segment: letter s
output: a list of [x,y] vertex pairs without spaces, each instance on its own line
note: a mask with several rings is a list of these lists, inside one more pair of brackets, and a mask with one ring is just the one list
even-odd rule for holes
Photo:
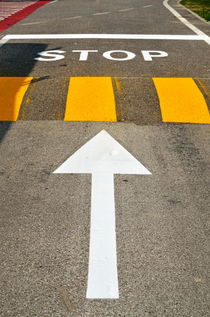
[[42,56],[40,57],[33,58],[36,60],[39,61],[57,61],[65,58],[65,56],[63,55],[59,55],[62,54],[66,53],[66,51],[58,50],[50,50],[48,51],[43,51],[38,53],[39,56]]

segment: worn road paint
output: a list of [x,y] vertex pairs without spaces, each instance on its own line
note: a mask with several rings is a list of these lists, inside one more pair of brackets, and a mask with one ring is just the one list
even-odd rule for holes
[[26,26],[30,25],[43,24],[48,22],[46,21],[40,21],[38,22],[24,23],[23,23],[20,25]]
[[115,99],[113,90],[112,81],[111,77],[72,77],[70,80],[66,106],[66,110],[64,120],[67,121],[110,121],[117,122]]
[[153,78],[154,83],[159,97],[162,116],[163,122],[171,122],[194,123],[210,123],[210,117],[207,104],[201,92],[197,86],[192,78]]
[[0,121],[16,121],[18,117],[19,112],[23,98],[30,84],[33,77],[0,77]]
[[164,6],[179,20],[187,27],[189,28],[199,36],[200,36],[204,37],[204,41],[209,45],[210,45],[210,37],[206,35],[206,34],[191,23],[185,18],[180,14],[173,8],[168,4],[168,0],[164,0],[163,3]]
[[95,13],[92,15],[96,16],[105,15],[111,13],[109,12],[98,12],[100,13]]
[[61,20],[70,20],[79,19],[83,17],[81,16],[73,16],[75,17],[64,18]]
[[150,175],[151,173],[125,149],[105,131],[103,130],[78,150],[59,167],[54,173],[82,173],[92,174],[91,209],[89,260],[88,280],[86,297],[92,299],[115,299],[119,298],[117,267],[116,233],[115,224],[115,211],[114,188],[114,174],[135,174]]
[[134,8],[127,8],[118,10],[120,12],[126,12],[134,10]]

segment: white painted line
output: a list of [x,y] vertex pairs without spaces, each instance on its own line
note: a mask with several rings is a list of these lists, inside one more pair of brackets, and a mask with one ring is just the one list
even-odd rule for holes
[[100,13],[95,13],[92,15],[96,16],[105,15],[111,13],[109,12],[100,12],[102,13],[98,12]]
[[0,39],[0,48],[10,40],[5,37],[7,36],[4,36],[4,37]]
[[114,39],[118,40],[119,39],[123,39],[128,40],[126,39],[143,40],[206,40],[210,38],[206,35],[172,35],[144,34],[21,34],[17,35],[11,34],[13,35],[7,35],[3,37],[3,40],[33,40],[38,39],[36,40],[43,39]]
[[82,18],[82,16],[73,16],[75,17],[64,18],[61,20],[70,20]]
[[124,9],[118,10],[118,12],[125,12],[130,11],[135,9],[133,8],[128,8]]
[[210,37],[203,32],[191,23],[185,18],[180,15],[177,11],[168,4],[168,0],[164,0],[163,3],[164,6],[178,19],[185,25],[189,28],[199,36],[203,36],[204,39],[203,39],[209,46],[210,44]]
[[89,260],[88,281],[86,297],[92,299],[119,299],[117,264],[116,233],[115,224],[115,210],[114,187],[114,174],[132,174],[151,175],[151,173],[125,149],[105,131],[103,130],[83,146],[62,164],[54,173],[85,173],[92,174],[91,207],[90,247]]
[[54,0],[48,3],[47,4],[47,5],[51,5],[56,3],[57,1],[58,3],[58,0]]
[[145,5],[147,6],[143,6],[143,8],[146,8],[154,6],[152,5]]
[[92,175],[91,206],[91,225],[90,236],[89,259],[88,281],[86,298],[108,298],[115,299],[119,298],[118,276],[117,267],[116,227],[115,222],[115,210],[114,187],[114,178],[112,173],[96,173]]
[[24,26],[31,25],[40,24],[47,23],[47,21],[39,21],[41,22],[36,22],[26,23],[20,24]]

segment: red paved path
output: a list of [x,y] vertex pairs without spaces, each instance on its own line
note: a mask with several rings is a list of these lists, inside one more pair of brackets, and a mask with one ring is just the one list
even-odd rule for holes
[[29,15],[34,11],[45,4],[51,1],[51,0],[42,1],[36,0],[35,1],[9,2],[0,2],[0,33]]

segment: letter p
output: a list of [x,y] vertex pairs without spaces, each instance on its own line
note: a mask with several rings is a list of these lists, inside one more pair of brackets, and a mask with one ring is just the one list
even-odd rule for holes
[[145,61],[152,61],[154,57],[167,57],[168,55],[168,53],[164,51],[147,50],[142,50],[142,54]]

